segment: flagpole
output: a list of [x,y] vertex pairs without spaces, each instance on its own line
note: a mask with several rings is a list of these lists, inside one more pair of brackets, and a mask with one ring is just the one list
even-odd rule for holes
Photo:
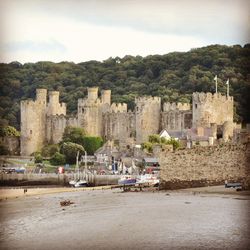
[[227,98],[229,98],[229,80],[228,78],[226,85],[227,83]]
[[214,78],[215,82],[216,92],[217,95],[217,74]]

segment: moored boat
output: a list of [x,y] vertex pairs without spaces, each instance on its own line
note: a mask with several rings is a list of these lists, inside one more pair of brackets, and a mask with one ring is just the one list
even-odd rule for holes
[[118,180],[118,184],[121,185],[135,184],[136,182],[136,178],[133,177],[128,175],[124,175],[126,176],[120,176],[122,177]]

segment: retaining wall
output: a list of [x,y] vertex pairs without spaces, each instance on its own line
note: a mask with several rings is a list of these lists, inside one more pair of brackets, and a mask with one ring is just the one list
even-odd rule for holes
[[[11,185],[15,186],[38,185],[68,185],[69,181],[77,178],[76,174],[45,174],[23,173],[25,174],[17,173],[10,173],[12,174],[1,173],[0,176],[0,185],[2,186]],[[115,175],[100,175],[88,174],[80,173],[80,178],[86,178],[86,179],[90,184],[91,185],[95,186],[102,185],[108,185],[117,184],[120,177],[121,176]]]
[[161,186],[166,189],[171,189],[204,186],[219,184],[224,184],[226,179],[229,182],[241,182],[247,190],[250,188],[250,144],[249,142],[245,144],[230,145],[232,144],[206,147],[197,147],[189,149],[179,150],[175,152],[162,152],[160,155],[160,163],[161,169],[160,174],[161,182]]

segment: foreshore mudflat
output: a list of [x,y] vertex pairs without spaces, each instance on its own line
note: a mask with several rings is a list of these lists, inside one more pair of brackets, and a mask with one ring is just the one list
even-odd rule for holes
[[[16,199],[9,199],[0,201],[0,245],[1,249],[31,250],[58,249],[62,250],[67,249],[89,249],[93,250],[98,249],[187,249],[247,249],[250,243],[249,219],[250,213],[250,196],[234,190],[225,191],[235,193],[219,194],[219,190],[225,190],[221,187],[215,187],[173,191],[127,192],[118,189],[114,190],[71,189],[77,192],[61,192],[65,189],[54,189],[54,193],[40,195],[43,189],[34,195]],[[63,201],[70,201],[68,206],[61,206]]]

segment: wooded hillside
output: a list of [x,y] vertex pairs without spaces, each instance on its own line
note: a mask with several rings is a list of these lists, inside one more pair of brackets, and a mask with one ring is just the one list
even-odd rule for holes
[[68,114],[76,111],[77,107],[77,99],[84,97],[87,93],[87,87],[94,86],[99,86],[100,89],[112,89],[112,101],[117,102],[124,102],[128,103],[129,108],[133,108],[135,95],[150,95],[162,97],[163,101],[171,101],[189,102],[193,91],[215,92],[214,76],[218,75],[218,91],[226,94],[226,80],[230,78],[230,95],[234,96],[237,115],[236,121],[250,122],[250,43],[243,47],[236,45],[231,47],[219,45],[213,45],[201,48],[193,49],[188,52],[175,52],[164,55],[150,55],[146,57],[136,56],[137,57],[130,56],[110,58],[102,62],[94,61],[90,61],[77,64],[70,62],[63,62],[59,63],[47,62],[28,63],[22,64],[18,62],[13,62],[8,64],[0,63],[0,124],[10,125],[20,129],[20,100],[30,98],[34,98],[36,88],[46,88],[50,90],[56,90],[60,91],[60,101],[67,102],[67,110]]

